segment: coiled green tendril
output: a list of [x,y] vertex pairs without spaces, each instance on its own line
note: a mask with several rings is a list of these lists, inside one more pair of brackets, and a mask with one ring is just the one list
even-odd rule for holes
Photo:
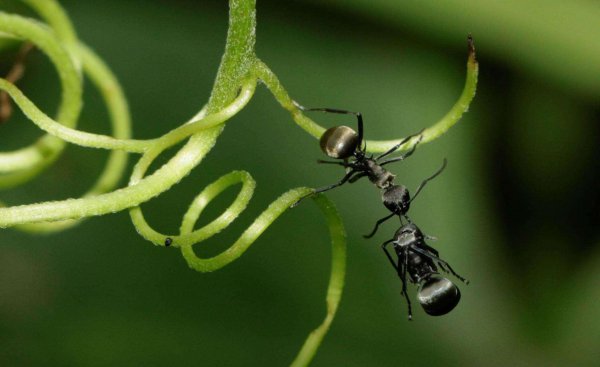
[[[144,238],[159,246],[164,246],[167,238],[172,239],[172,247],[179,248],[190,267],[198,271],[207,272],[222,268],[242,255],[267,228],[297,200],[313,190],[306,188],[298,188],[287,191],[269,205],[226,251],[207,260],[197,256],[192,247],[224,229],[246,208],[253,194],[256,183],[248,172],[235,171],[221,177],[208,186],[193,200],[184,216],[178,234],[157,233],[145,220],[140,205],[168,190],[198,165],[214,145],[226,122],[249,102],[260,80],[299,126],[314,137],[319,138],[324,129],[297,109],[275,74],[254,54],[256,17],[254,0],[230,0],[230,17],[226,47],[209,102],[193,118],[159,137],[146,140],[131,139],[131,124],[126,98],[116,78],[100,58],[78,39],[66,13],[55,0],[21,0],[32,8],[45,23],[21,16],[0,12],[0,36],[22,42],[30,42],[47,55],[57,71],[61,87],[61,98],[57,114],[53,118],[45,114],[12,83],[0,77],[0,89],[8,94],[21,111],[46,134],[29,146],[9,152],[0,152],[0,188],[7,189],[29,181],[51,165],[59,157],[67,143],[85,147],[110,150],[110,155],[102,172],[93,186],[79,198],[22,205],[0,207],[0,227],[14,227],[21,230],[38,233],[59,231],[75,225],[85,218],[128,209],[134,226]],[[313,357],[335,314],[341,297],[345,273],[346,238],[342,222],[333,204],[321,194],[312,197],[322,212],[329,227],[333,251],[331,273],[327,295],[327,312],[324,322],[309,335],[293,364],[297,366],[307,365]],[[100,92],[109,112],[112,132],[110,136],[81,131],[76,126],[82,106],[82,80],[85,75]],[[470,41],[466,83],[462,95],[445,117],[424,131],[422,143],[435,139],[456,123],[467,109],[475,93],[478,68],[473,47]],[[239,183],[242,188],[233,203],[216,219],[198,230],[194,227],[204,208],[223,191]],[[169,161],[150,174],[146,172],[153,161],[167,149],[185,140],[184,145]],[[125,170],[128,153],[140,154],[126,187],[116,188]],[[401,139],[385,141],[367,141],[370,152],[382,152],[397,144]],[[409,141],[401,149],[408,149],[415,142]]]

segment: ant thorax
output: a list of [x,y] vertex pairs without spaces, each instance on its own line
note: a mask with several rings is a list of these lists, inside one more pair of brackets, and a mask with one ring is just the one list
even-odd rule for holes
[[408,272],[412,282],[415,283],[419,283],[433,275],[438,275],[437,268],[432,260],[420,254],[416,253],[412,251],[411,252],[409,248],[405,248],[406,253],[408,265]]
[[384,189],[393,184],[394,178],[395,180],[395,175],[390,172],[377,163],[374,158],[365,158],[364,165],[366,169],[369,180],[379,188]]

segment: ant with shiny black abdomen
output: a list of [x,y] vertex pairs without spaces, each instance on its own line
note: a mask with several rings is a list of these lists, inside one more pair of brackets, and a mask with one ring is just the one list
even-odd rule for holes
[[[318,160],[319,163],[340,165],[346,169],[346,173],[340,181],[334,184],[315,189],[313,192],[299,199],[292,207],[298,205],[304,198],[336,188],[348,182],[353,183],[363,177],[367,177],[374,185],[382,190],[382,199],[384,206],[390,210],[391,214],[379,220],[372,232],[364,237],[369,238],[375,234],[379,226],[394,215],[398,215],[402,221],[402,217],[411,222],[407,215],[411,202],[419,193],[428,181],[434,178],[442,172],[446,165],[446,160],[436,173],[422,182],[411,199],[407,186],[394,184],[395,175],[388,171],[382,166],[395,162],[404,160],[413,154],[422,138],[422,132],[406,137],[387,151],[376,157],[366,155],[366,145],[363,149],[363,121],[361,113],[344,110],[328,108],[307,108],[294,101],[295,106],[302,111],[314,111],[330,113],[354,115],[357,119],[358,133],[351,128],[343,125],[329,128],[323,134],[320,139],[320,146],[322,150],[329,158],[342,159],[342,161],[330,161]],[[407,152],[397,157],[381,160],[391,154],[413,138],[418,139]]]
[[[376,157],[366,155],[366,147],[363,149],[363,122],[362,113],[329,108],[306,108],[295,102],[295,106],[303,111],[316,111],[341,114],[348,114],[356,116],[358,125],[358,133],[348,126],[337,126],[327,129],[320,138],[320,147],[329,158],[340,159],[344,161],[330,161],[318,160],[319,163],[340,165],[346,169],[346,175],[337,183],[316,189],[311,193],[303,197],[291,206],[296,206],[304,198],[336,188],[348,182],[353,183],[363,177],[367,177],[377,187],[384,190],[392,186],[395,175],[383,168],[384,165],[403,160],[413,154],[422,137],[421,132],[407,137],[387,151]],[[414,138],[418,139],[406,153],[397,157],[381,160],[409,141]]]
[[[328,157],[344,161],[332,161],[318,160],[318,163],[340,165],[346,169],[346,175],[337,183],[316,189],[311,193],[300,199],[291,206],[296,206],[304,198],[336,188],[348,182],[353,183],[363,177],[367,177],[377,187],[384,190],[392,186],[395,175],[383,168],[384,165],[403,160],[412,155],[421,139],[421,132],[407,137],[387,151],[376,157],[366,155],[366,147],[363,149],[363,124],[362,113],[329,108],[306,108],[294,101],[295,106],[302,111],[317,111],[330,113],[354,115],[357,119],[358,133],[348,126],[337,126],[327,129],[320,138],[320,146],[322,150]],[[418,138],[417,142],[404,154],[397,157],[380,161],[413,138]]]
[[[448,263],[440,258],[438,251],[426,244],[425,239],[436,239],[426,235],[413,223],[409,223],[400,227],[396,232],[393,239],[384,242],[381,246],[402,282],[402,289],[401,294],[405,297],[408,307],[408,319],[412,319],[411,303],[407,291],[407,280],[419,286],[417,296],[420,304],[426,313],[433,316],[440,316],[448,313],[457,305],[460,300],[461,295],[458,287],[447,278],[440,276],[437,266],[445,272],[449,272],[467,285],[469,281],[457,274]],[[395,262],[387,248],[388,244],[392,244],[397,257]]]

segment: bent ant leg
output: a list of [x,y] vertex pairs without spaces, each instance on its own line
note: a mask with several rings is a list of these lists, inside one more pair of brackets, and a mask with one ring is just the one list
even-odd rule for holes
[[406,280],[406,274],[408,267],[408,257],[406,252],[404,252],[403,255],[404,263],[403,270],[401,278],[402,284],[402,291],[404,294],[408,307],[408,320],[411,321],[412,319],[412,310],[411,303],[409,297],[407,293]]
[[394,262],[393,258],[387,249],[386,246],[394,241],[394,239],[384,242],[381,246],[390,262],[396,270],[398,275],[402,282],[402,288],[401,295],[405,295],[404,296],[407,302],[408,310],[408,319],[412,321],[412,309],[410,300],[407,293],[406,278],[406,274],[408,267],[408,257],[402,252],[398,252],[398,263]]
[[349,179],[349,183],[353,183],[360,179],[361,178],[367,176],[368,174],[364,172],[362,172]]
[[340,186],[347,182],[356,172],[357,171],[352,170],[346,174],[340,181],[334,184],[327,186],[315,189],[314,191],[302,197],[297,201],[291,205],[291,209],[292,208],[296,206],[304,199],[319,193],[325,192]]
[[395,213],[391,213],[391,214],[385,217],[378,220],[373,230],[367,235],[363,235],[364,238],[369,238],[373,237],[378,229],[379,225],[383,223],[395,215]]
[[409,202],[410,203],[417,197],[420,192],[428,182],[438,176],[445,169],[447,164],[447,160],[444,158],[442,166],[431,176],[421,182],[421,183],[418,187],[415,193]]
[[[428,245],[424,242],[423,241],[420,245],[433,254],[438,257],[439,257],[439,252],[434,248]],[[440,262],[436,263],[444,272],[449,273],[449,270]],[[424,238],[428,240],[437,240],[437,238],[432,236],[426,235],[424,235]]]
[[387,151],[383,153],[375,158],[376,161],[394,152],[401,146],[415,137],[420,136],[416,143],[412,146],[410,150],[403,155],[399,156],[399,157],[384,161],[380,165],[386,164],[405,159],[406,158],[413,154],[416,149],[417,145],[419,144],[422,139],[422,135],[423,129],[416,134],[410,135],[403,139],[397,144]]
[[427,252],[420,248],[413,245],[409,247],[416,252],[417,252],[437,262],[446,266],[453,275],[464,283],[469,285],[469,280],[466,279],[461,276],[455,272],[451,266],[445,261],[439,258],[439,257]]
[[387,249],[387,245],[393,242],[394,241],[393,239],[385,242],[381,245],[381,247],[385,253],[390,262],[398,274],[400,274],[400,271],[397,264],[394,261],[391,255]]
[[301,105],[297,102],[293,100],[293,104],[299,109],[303,111],[313,111],[329,113],[344,114],[354,115],[357,119],[358,131],[358,141],[361,142],[363,141],[363,121],[361,112],[356,112],[338,109],[328,108],[307,108]]
[[346,167],[347,167],[347,164],[344,162],[333,161],[321,160],[317,160],[317,163],[322,164],[331,164],[340,165]]
[[434,255],[439,257],[439,252],[434,248],[430,246],[423,242],[421,242],[420,245],[428,251],[434,254]]

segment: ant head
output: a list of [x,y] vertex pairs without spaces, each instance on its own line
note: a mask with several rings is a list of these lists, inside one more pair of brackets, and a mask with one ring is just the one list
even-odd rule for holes
[[423,241],[424,240],[424,236],[420,229],[416,225],[412,223],[408,223],[399,228],[396,232],[395,236],[397,243],[406,243],[406,244]]
[[[403,185],[397,185],[391,184],[393,177],[387,182],[388,186],[383,190],[382,197],[384,206],[394,213],[398,215],[405,215],[408,211],[410,207],[410,195],[407,188]],[[413,227],[401,228],[406,232],[417,232],[419,228]]]
[[425,312],[432,316],[438,316],[443,315],[453,310],[460,300],[461,295],[457,286],[449,280],[436,274],[437,275],[431,275],[423,280],[419,287],[417,296],[420,303]]
[[323,152],[329,157],[339,159],[345,159],[355,155],[356,151],[360,154],[360,143],[359,136],[352,128],[345,126],[336,126],[326,130],[320,139],[320,146]]

